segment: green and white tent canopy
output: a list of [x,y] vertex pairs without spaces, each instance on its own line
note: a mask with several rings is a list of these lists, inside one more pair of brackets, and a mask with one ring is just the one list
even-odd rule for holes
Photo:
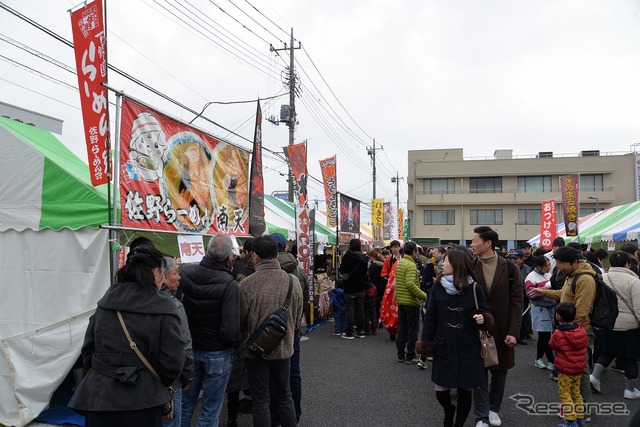
[[[640,201],[637,201],[590,214],[579,219],[578,231],[579,235],[576,237],[567,237],[564,223],[559,224],[557,233],[557,237],[564,237],[566,242],[576,241],[582,244],[597,243],[604,241],[618,241],[637,240],[640,235]],[[534,246],[539,245],[540,235],[538,235],[528,241]]]
[[5,301],[0,312],[0,338],[3,348],[0,358],[0,424],[24,426],[39,415],[48,405],[53,393],[72,367],[79,355],[89,317],[109,285],[108,231],[97,228],[108,221],[106,188],[91,187],[88,167],[48,131],[6,118],[0,117],[0,247],[0,291]]
[[[277,233],[281,233],[290,240],[295,240],[296,236],[296,231],[295,208],[293,203],[265,194],[264,198],[265,204],[265,220],[267,224],[267,232],[270,234]],[[325,226],[326,217],[316,212],[316,243],[328,243],[335,244],[336,240],[336,235],[335,231]]]

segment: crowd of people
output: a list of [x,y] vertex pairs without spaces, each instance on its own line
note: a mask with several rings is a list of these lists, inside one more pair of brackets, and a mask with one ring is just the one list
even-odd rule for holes
[[[196,425],[200,427],[217,427],[224,400],[227,394],[228,426],[236,426],[241,392],[249,397],[254,426],[297,426],[301,417],[300,332],[307,281],[294,256],[286,250],[286,239],[280,233],[246,240],[239,257],[234,255],[232,240],[228,235],[220,234],[211,237],[201,263],[179,266],[173,258],[162,255],[146,237],[132,241],[125,265],[118,272],[116,281],[98,303],[96,313],[91,317],[82,349],[82,361],[87,372],[68,406],[85,415],[87,426],[174,426],[191,427],[197,401],[201,400],[200,411]],[[277,347],[264,358],[258,358],[247,350],[246,342],[270,314],[282,307],[288,301],[287,333]],[[173,403],[173,418],[164,419],[162,409],[170,399]]]
[[[514,347],[537,339],[536,358],[532,362],[533,367],[549,370],[549,379],[558,382],[558,395],[563,405],[561,426],[584,426],[591,416],[584,410],[592,392],[601,392],[601,373],[613,363],[615,369],[624,371],[626,382],[621,396],[626,399],[640,398],[637,387],[640,329],[640,279],[638,273],[638,246],[629,243],[610,255],[606,250],[592,251],[576,243],[565,244],[564,238],[556,238],[550,251],[524,243],[510,253],[497,249],[499,236],[491,227],[476,227],[469,248],[453,244],[433,248],[421,247],[412,242],[392,241],[388,248],[370,250],[367,274],[363,270],[343,289],[336,289],[333,296],[337,320],[344,316],[352,321],[336,321],[333,334],[349,339],[366,337],[370,331],[361,326],[366,304],[351,303],[343,295],[375,301],[375,317],[380,319],[380,302],[391,286],[395,294],[398,321],[397,328],[389,329],[391,339],[395,341],[398,362],[426,368],[426,360],[432,360],[432,379],[437,400],[443,407],[445,426],[463,426],[472,410],[476,427],[501,426],[500,412],[508,371],[515,366]],[[600,278],[617,293],[619,313],[612,329],[595,329],[589,321],[596,296],[596,283]],[[499,364],[486,369],[483,364],[479,334],[481,330],[489,331],[495,342]],[[358,242],[352,242],[346,255],[363,263]],[[451,399],[451,388],[456,388],[456,404]],[[339,271],[348,274],[354,263]],[[603,262],[608,256],[610,268],[606,269]],[[421,318],[422,324],[420,340],[417,339]]]
[[[557,237],[550,252],[525,243],[507,255],[496,248],[500,238],[495,230],[484,226],[475,227],[470,246],[422,247],[413,242],[392,241],[387,248],[373,248],[364,254],[360,239],[352,239],[341,258],[332,299],[335,335],[350,341],[378,334],[379,328],[386,328],[395,346],[397,362],[426,369],[430,360],[436,400],[442,405],[444,426],[463,426],[471,414],[477,427],[502,426],[500,412],[509,369],[515,367],[515,345],[527,345],[537,333],[536,357],[532,366],[550,371],[549,378],[558,382],[558,395],[563,404],[561,426],[584,426],[590,415],[584,409],[592,391],[601,392],[602,372],[612,364],[625,372],[624,399],[640,399],[637,387],[640,328],[640,284],[637,246],[628,243],[618,252],[594,251]],[[201,263],[181,266],[155,249],[144,237],[132,242],[126,264],[118,271],[116,283],[108,289],[90,320],[81,354],[87,374],[68,405],[86,415],[86,426],[191,426],[198,399],[202,401],[197,426],[217,426],[226,395],[229,426],[236,426],[241,402],[249,402],[254,426],[298,426],[302,415],[302,383],[300,371],[300,326],[308,299],[307,278],[280,233],[246,240],[239,256],[234,254],[230,236],[212,235]],[[266,359],[257,358],[246,350],[246,341],[268,315],[282,306],[290,298],[287,333],[282,342]],[[611,287],[618,296],[618,313],[613,328],[595,330],[590,321],[599,282]],[[493,337],[498,362],[486,369],[480,331]],[[392,298],[397,322],[392,326],[384,323],[385,298]],[[174,404],[174,418],[163,420],[161,407],[171,398]],[[606,270],[603,261],[608,255],[610,267]]]

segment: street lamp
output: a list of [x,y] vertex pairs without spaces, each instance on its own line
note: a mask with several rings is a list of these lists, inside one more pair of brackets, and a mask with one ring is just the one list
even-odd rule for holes
[[595,200],[596,206],[595,210],[597,213],[600,209],[599,204],[599,198],[594,196],[588,196],[588,199],[593,200]]
[[515,244],[515,248],[513,249],[518,249],[518,240],[517,236],[518,232],[518,222],[515,222],[515,238],[514,240]]

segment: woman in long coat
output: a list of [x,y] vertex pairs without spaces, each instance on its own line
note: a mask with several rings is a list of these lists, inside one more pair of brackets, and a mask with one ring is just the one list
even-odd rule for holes
[[[443,270],[437,279],[430,296],[424,321],[421,341],[416,346],[418,351],[425,356],[433,356],[432,380],[435,384],[436,396],[445,413],[444,426],[450,426],[457,426],[463,426],[471,409],[471,389],[482,384],[485,377],[479,337],[479,329],[489,329],[494,323],[482,287],[477,284],[474,278],[471,258],[467,253],[459,250],[451,250],[446,255],[442,263]],[[450,388],[458,388],[458,409],[451,403]],[[477,298],[479,310],[476,309],[474,291]]]
[[[90,319],[82,349],[82,356],[85,366],[89,370],[70,402],[68,406],[86,415],[86,427],[128,426],[134,427],[162,427],[161,406],[170,400],[171,396],[167,389],[180,376],[185,360],[185,343],[182,337],[176,305],[170,296],[157,291],[163,283],[165,263],[163,255],[153,247],[141,246],[131,252],[126,264],[118,271],[116,284],[112,285],[98,302],[96,312]],[[161,378],[154,376],[132,349],[117,316],[120,311],[131,338]]]

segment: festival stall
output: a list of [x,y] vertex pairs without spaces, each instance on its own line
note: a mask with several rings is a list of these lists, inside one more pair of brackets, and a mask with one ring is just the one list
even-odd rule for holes
[[108,232],[98,227],[108,222],[106,187],[92,187],[89,177],[88,167],[48,131],[6,118],[0,117],[0,223],[0,292],[3,296],[0,311],[0,341],[2,348],[0,359],[0,424],[25,426],[46,408],[53,393],[69,372],[79,355],[89,317],[93,313],[97,300],[103,295],[109,284]]
[[[598,243],[602,241],[620,241],[637,240],[640,233],[640,202],[634,202],[618,206],[590,214],[579,219],[578,230],[578,236],[572,237],[567,237],[564,223],[559,224],[557,231],[557,236],[564,238],[566,242],[576,241],[580,243]],[[534,246],[539,245],[540,235],[537,235],[528,241]]]

